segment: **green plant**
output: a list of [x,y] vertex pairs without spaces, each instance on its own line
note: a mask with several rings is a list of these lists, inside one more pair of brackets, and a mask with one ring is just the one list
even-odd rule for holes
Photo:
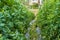
[[33,3],[33,5],[31,5],[31,8],[37,9],[39,5],[37,4],[39,3]]
[[17,2],[14,0],[0,0],[0,40],[26,40],[25,36],[23,35],[26,33],[27,29],[30,25],[29,26],[30,21],[34,19],[34,15],[30,12],[29,12],[27,8],[26,10],[26,6],[25,8],[21,3]]
[[44,3],[40,9],[38,14],[37,17],[37,27],[38,25],[41,29],[41,33],[42,37],[43,40],[60,40],[60,0],[45,0]]

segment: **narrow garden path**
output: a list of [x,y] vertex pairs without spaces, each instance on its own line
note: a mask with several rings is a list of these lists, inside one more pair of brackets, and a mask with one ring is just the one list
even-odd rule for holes
[[34,13],[35,17],[37,15],[38,11],[38,9],[30,9],[30,11]]
[[[25,34],[28,35],[27,40],[41,40],[41,35],[40,34],[41,32],[39,27],[36,27],[36,21],[37,17],[36,17],[38,13],[38,9],[29,9],[33,14],[34,12],[35,18],[35,19],[30,22],[30,26],[31,25],[28,29],[28,32]],[[29,32],[30,32],[30,33],[29,34]],[[30,34],[31,34],[31,35],[30,36]]]

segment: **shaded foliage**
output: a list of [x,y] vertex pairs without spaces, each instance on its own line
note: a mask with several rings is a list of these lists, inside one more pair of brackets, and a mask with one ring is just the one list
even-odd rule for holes
[[30,12],[29,12],[27,8],[26,10],[26,6],[25,8],[21,3],[17,2],[14,0],[0,0],[0,40],[26,40],[24,34],[26,33],[27,29],[30,25],[29,26],[30,21],[34,19],[34,15]]

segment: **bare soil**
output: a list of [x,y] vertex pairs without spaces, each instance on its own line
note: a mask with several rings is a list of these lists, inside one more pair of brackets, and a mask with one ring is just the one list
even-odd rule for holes
[[30,11],[34,13],[35,17],[37,15],[38,11],[38,9],[30,9]]

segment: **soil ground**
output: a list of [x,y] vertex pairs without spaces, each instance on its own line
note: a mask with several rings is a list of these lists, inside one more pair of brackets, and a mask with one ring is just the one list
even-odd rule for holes
[[30,9],[30,11],[34,13],[35,17],[37,15],[38,11],[38,9]]

